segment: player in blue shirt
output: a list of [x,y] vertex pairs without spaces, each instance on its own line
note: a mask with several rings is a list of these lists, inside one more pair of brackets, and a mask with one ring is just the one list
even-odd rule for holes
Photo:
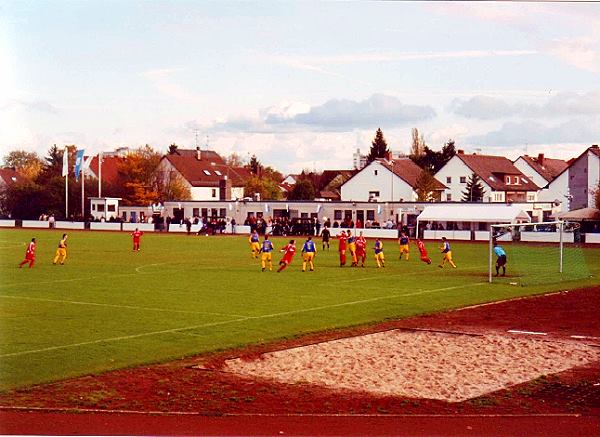
[[385,259],[383,249],[383,241],[382,243],[378,237],[375,242],[374,247],[375,259],[377,264],[377,268],[385,267]]
[[496,276],[499,276],[499,271],[501,267],[503,271],[502,276],[505,276],[506,272],[506,266],[507,260],[506,253],[502,247],[498,245],[498,243],[494,241],[494,246],[493,250],[496,256],[497,256],[496,267],[495,265],[496,271]]
[[447,240],[446,237],[442,237],[442,244],[440,248],[441,251],[443,255],[442,263],[438,267],[443,268],[445,263],[448,262],[453,268],[457,267],[453,261],[452,257],[452,253],[450,244]]
[[269,240],[269,236],[265,234],[264,240],[259,251],[262,253],[261,259],[262,271],[265,272],[267,261],[269,265],[269,270],[272,271],[272,257],[273,245],[271,240]]
[[260,253],[260,244],[258,232],[256,230],[251,233],[251,234],[248,240],[249,241],[252,257],[253,258],[258,258],[258,254]]
[[303,257],[302,271],[304,272],[306,269],[306,264],[309,263],[310,267],[310,271],[314,271],[314,258],[316,254],[316,247],[313,241],[311,236],[308,237],[304,244],[302,249]]

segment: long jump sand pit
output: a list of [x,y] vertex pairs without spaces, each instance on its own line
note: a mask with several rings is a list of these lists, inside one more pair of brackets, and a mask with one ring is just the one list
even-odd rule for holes
[[424,331],[392,330],[331,341],[262,354],[257,358],[248,360],[239,358],[227,360],[222,370],[246,377],[263,379],[292,384],[313,384],[339,390],[371,393],[376,395],[434,399],[452,402],[459,402],[548,375],[600,360],[600,352],[598,348],[575,342],[559,342],[507,337],[500,335],[473,335]]

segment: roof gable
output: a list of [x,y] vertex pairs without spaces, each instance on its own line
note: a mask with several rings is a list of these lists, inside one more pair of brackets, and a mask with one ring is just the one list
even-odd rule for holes
[[550,182],[556,178],[560,173],[570,165],[567,161],[559,159],[547,158],[542,155],[535,157],[531,157],[527,155],[520,156],[527,164],[543,178],[547,181]]
[[[403,180],[414,189],[417,184],[418,177],[420,177],[424,170],[416,164],[409,158],[399,158],[389,161],[381,158],[374,160]],[[434,177],[436,187],[435,190],[443,190],[448,188]]]
[[251,174],[248,169],[241,167],[231,167],[225,164],[221,158],[214,160],[197,159],[196,154],[192,155],[188,154],[170,154],[163,157],[163,160],[167,160],[193,187],[211,187],[218,186],[220,181],[226,177],[231,181],[232,185],[237,187],[244,186]]
[[[118,181],[120,164],[123,162],[125,158],[117,156],[103,156],[102,161],[102,165],[101,169],[102,173],[101,177],[103,182],[113,183]],[[92,158],[90,165],[90,169],[96,177],[99,177],[99,170],[98,154]]]
[[18,173],[14,168],[0,168],[0,178],[2,182],[6,185],[10,185],[14,183],[22,182],[26,179]]
[[[539,187],[526,176],[507,158],[502,156],[468,154],[458,154],[454,156],[459,159],[474,173],[478,176],[495,191],[538,191]],[[519,177],[519,184],[507,184],[504,179],[506,175]]]

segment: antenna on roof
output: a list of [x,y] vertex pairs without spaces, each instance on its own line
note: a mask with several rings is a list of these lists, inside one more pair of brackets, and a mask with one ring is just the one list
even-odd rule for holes
[[199,132],[198,129],[194,129],[195,137],[195,148],[198,149],[198,136]]
[[206,150],[209,150],[209,136],[207,133],[206,138],[206,146],[205,144]]

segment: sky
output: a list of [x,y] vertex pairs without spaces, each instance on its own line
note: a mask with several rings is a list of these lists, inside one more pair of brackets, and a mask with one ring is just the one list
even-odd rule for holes
[[412,128],[417,128],[431,148],[439,149],[450,139],[467,152],[503,155],[513,159],[524,153],[562,158],[576,157],[592,144],[600,143],[600,3],[439,2],[189,1],[4,1],[0,3],[0,157],[19,148],[45,155],[51,145],[75,144],[90,154],[123,146],[138,147],[147,143],[164,153],[172,142],[183,148],[203,147],[228,155],[235,152],[245,160],[251,155],[285,173],[312,170],[351,168],[355,149],[367,153],[377,128],[381,128],[391,150],[408,153]]

